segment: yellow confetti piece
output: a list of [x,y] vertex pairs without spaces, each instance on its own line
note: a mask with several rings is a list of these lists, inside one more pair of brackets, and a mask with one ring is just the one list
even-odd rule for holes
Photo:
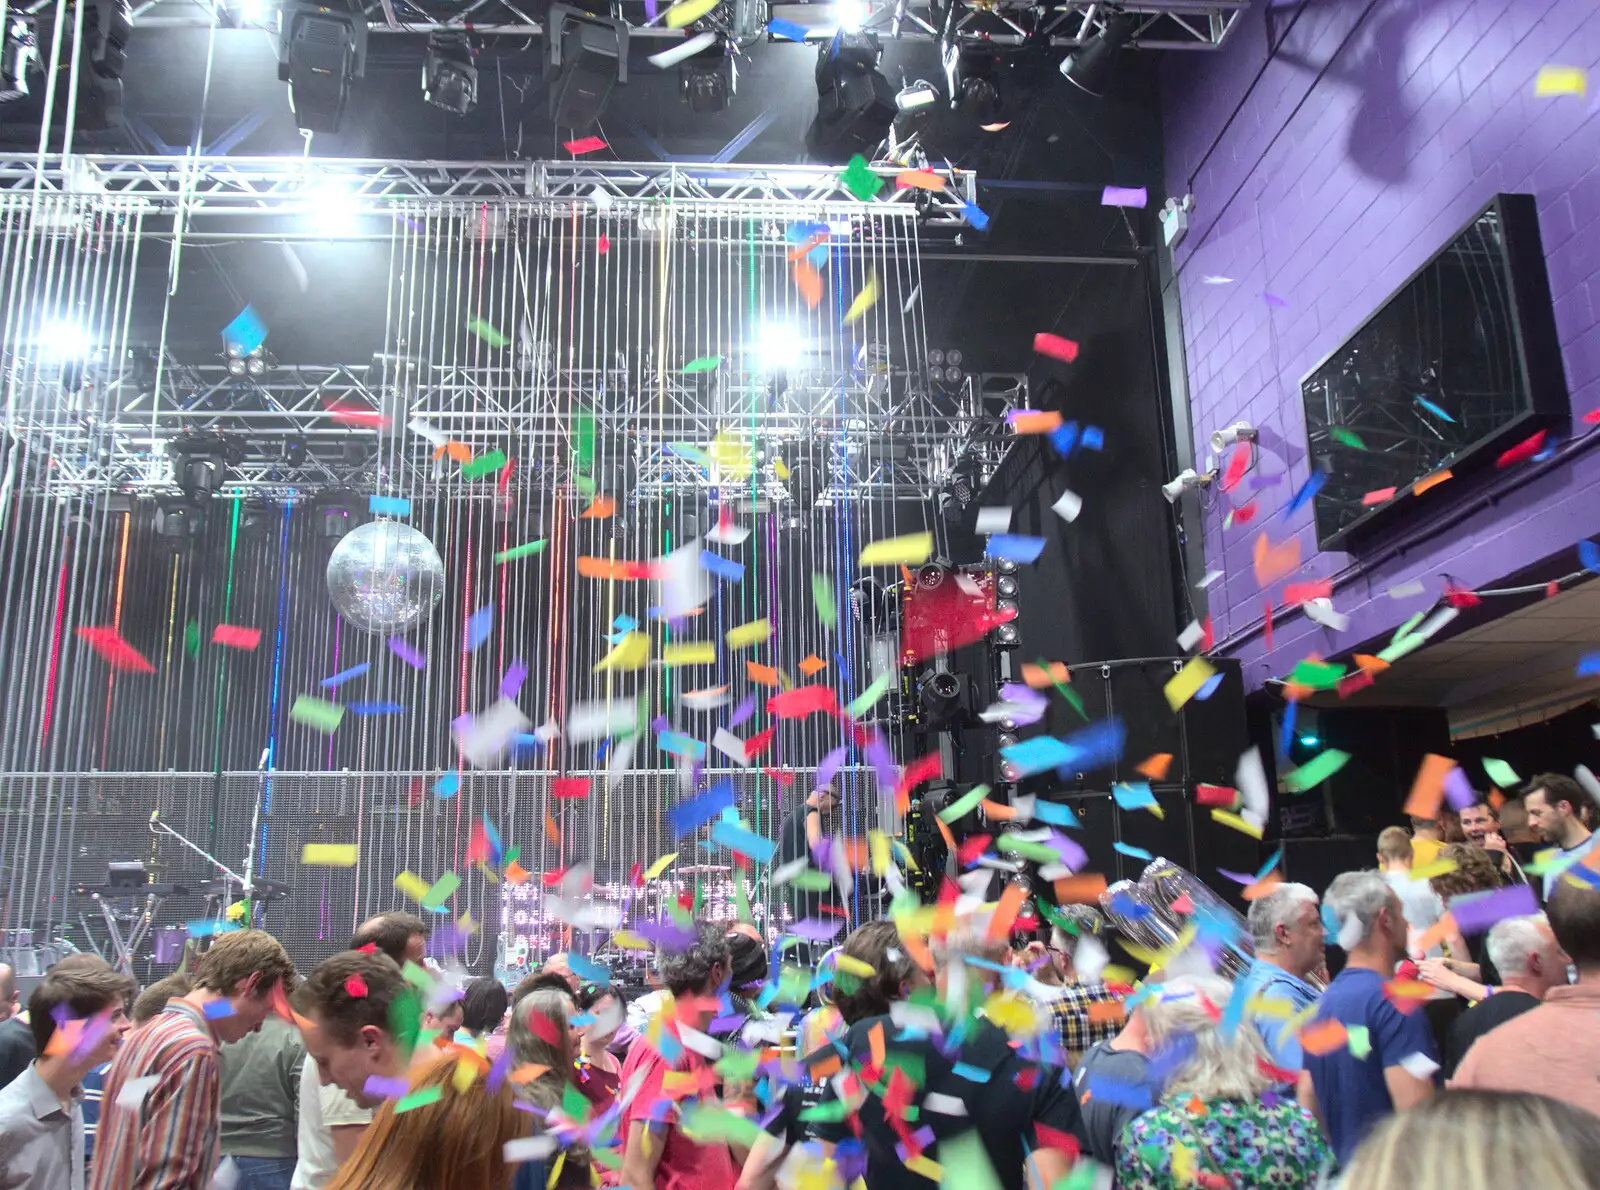
[[684,643],[664,645],[662,652],[662,662],[668,666],[705,664],[714,664],[716,660],[716,649],[712,642],[688,642]]
[[358,861],[358,846],[353,844],[328,844],[308,843],[303,846],[301,864],[346,867],[353,867]]
[[1457,871],[1457,864],[1452,860],[1445,858],[1439,858],[1429,863],[1413,867],[1409,873],[1409,878],[1413,881],[1422,881]]
[[1247,1001],[1247,1012],[1252,1015],[1275,1020],[1286,1020],[1295,1012],[1292,1002],[1285,999],[1269,999],[1256,994]]
[[753,455],[749,441],[735,437],[724,432],[717,435],[712,441],[708,452],[723,480],[747,480],[753,470]]
[[852,325],[862,317],[878,300],[880,292],[876,270],[869,272],[868,278],[862,289],[853,300],[844,317],[843,322],[846,326]]
[[889,837],[879,830],[869,830],[868,839],[872,875],[881,878],[893,862]]
[[1263,837],[1263,831],[1261,827],[1253,824],[1236,814],[1214,806],[1211,812],[1211,816],[1214,821],[1238,831],[1258,840]]
[[428,893],[431,887],[428,883],[407,869],[395,877],[393,886],[409,898],[420,903]]
[[1540,98],[1564,96],[1585,97],[1587,89],[1586,71],[1580,67],[1547,65],[1540,68],[1535,83],[1535,95]]
[[648,664],[650,652],[650,637],[641,631],[629,631],[594,668],[594,672],[611,671],[636,671]]
[[456,1064],[452,1077],[452,1085],[457,1094],[465,1094],[471,1089],[477,1077],[477,1071],[473,1065],[466,1061],[460,1061]]
[[876,969],[861,960],[844,954],[835,955],[835,965],[837,971],[855,976],[859,978],[869,978],[876,974]]
[[1197,1170],[1195,1151],[1187,1145],[1177,1144],[1171,1149],[1171,1171],[1174,1181],[1180,1186],[1188,1185],[1194,1180]]
[[943,1167],[923,1154],[918,1154],[905,1160],[905,1169],[937,1182],[942,1181],[943,1177]]
[[1116,964],[1109,964],[1102,970],[1102,982],[1109,985],[1131,985],[1136,982],[1137,974],[1130,968]]
[[861,566],[885,565],[920,565],[928,560],[933,551],[933,535],[930,531],[872,542],[863,549],[858,559]]
[[663,22],[670,28],[683,28],[709,13],[716,7],[720,0],[680,0],[668,9]]
[[1164,693],[1171,709],[1176,712],[1194,696],[1199,690],[1217,671],[1201,657],[1195,656],[1164,686]]
[[653,944],[647,939],[631,931],[625,930],[617,930],[612,937],[614,944],[623,949],[642,951],[649,951],[653,949]]
[[725,641],[730,649],[739,649],[765,642],[770,638],[772,630],[769,619],[761,618],[730,629],[725,634]]
[[678,853],[670,853],[655,860],[644,873],[644,879],[651,880],[658,878],[678,857]]
[[469,912],[464,912],[457,920],[456,925],[458,930],[465,935],[470,936],[478,933],[478,925]]
[[773,464],[774,474],[781,481],[786,481],[790,478],[791,470],[780,457],[775,457]]

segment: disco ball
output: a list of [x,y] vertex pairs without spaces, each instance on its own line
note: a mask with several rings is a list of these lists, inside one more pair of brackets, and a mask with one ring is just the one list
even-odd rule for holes
[[439,553],[427,536],[407,525],[388,520],[365,524],[346,535],[332,551],[325,577],[333,605],[350,623],[369,632],[387,634],[404,631],[421,621],[441,601],[444,591],[444,569]]

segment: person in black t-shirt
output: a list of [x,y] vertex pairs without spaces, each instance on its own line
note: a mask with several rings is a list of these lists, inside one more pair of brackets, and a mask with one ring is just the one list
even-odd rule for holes
[[[790,812],[781,823],[773,865],[778,869],[803,859],[810,860],[826,835],[839,800],[835,791],[825,784],[808,795],[803,804]],[[792,880],[784,886],[785,901],[795,920],[822,917],[823,893],[798,888]]]
[[1537,1006],[1551,987],[1566,985],[1568,960],[1555,939],[1544,914],[1503,919],[1490,929],[1485,951],[1500,975],[1502,985],[1460,1016],[1451,1024],[1443,1053],[1443,1077],[1449,1079],[1476,1040],[1507,1021]]

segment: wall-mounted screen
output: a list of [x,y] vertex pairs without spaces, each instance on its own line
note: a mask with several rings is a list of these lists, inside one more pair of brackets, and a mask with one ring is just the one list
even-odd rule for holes
[[1534,198],[1502,193],[1301,382],[1310,454],[1327,479],[1313,501],[1319,546],[1347,548],[1426,498],[1429,504],[1454,498],[1447,485],[1429,483],[1446,470],[1456,475],[1495,459],[1503,449],[1570,414]]

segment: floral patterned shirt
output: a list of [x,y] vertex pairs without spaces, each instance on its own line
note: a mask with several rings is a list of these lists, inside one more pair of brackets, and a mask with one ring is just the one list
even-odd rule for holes
[[1273,1096],[1258,1100],[1216,1099],[1202,1101],[1192,1096],[1173,1096],[1125,1125],[1116,1163],[1117,1185],[1124,1190],[1176,1190],[1197,1185],[1230,1190],[1303,1190],[1314,1186],[1332,1155],[1314,1116],[1291,1100]]

